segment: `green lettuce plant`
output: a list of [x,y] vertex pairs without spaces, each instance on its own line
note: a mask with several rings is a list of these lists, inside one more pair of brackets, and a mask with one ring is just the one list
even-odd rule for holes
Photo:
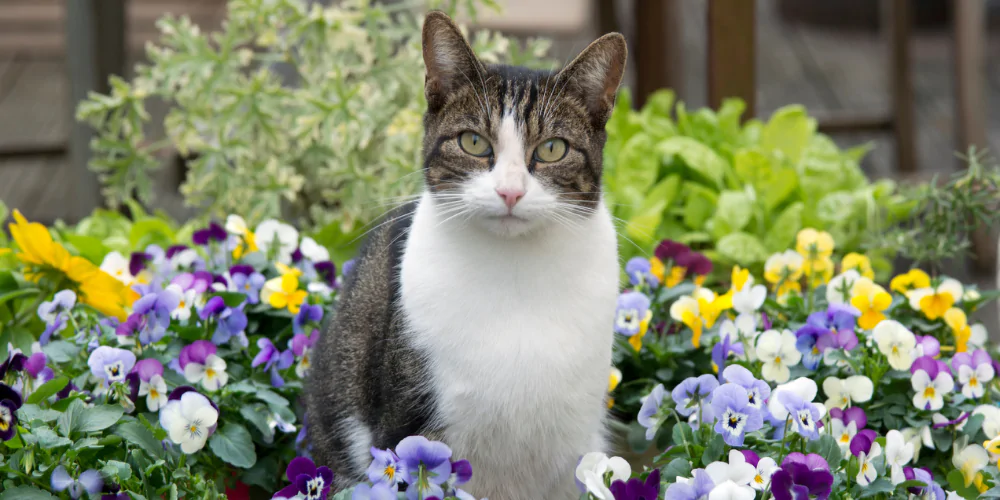
[[[663,239],[677,240],[703,250],[721,268],[728,269],[733,264],[759,269],[769,254],[788,248],[801,228],[812,227],[830,232],[845,251],[860,249],[866,232],[880,223],[879,208],[894,205],[894,184],[890,181],[868,182],[858,163],[870,147],[866,145],[841,151],[830,138],[817,132],[817,124],[800,105],[787,106],[775,111],[767,121],[753,119],[741,124],[745,104],[736,98],[725,101],[719,110],[703,109],[689,112],[683,103],[675,103],[674,93],[665,90],[654,94],[640,111],[632,110],[630,94],[623,90],[607,127],[608,140],[604,155],[605,183],[610,208],[621,223],[622,251],[627,259]],[[879,268],[887,268],[887,260],[875,258]]]
[[[133,81],[112,78],[110,95],[94,94],[79,106],[77,117],[96,128],[91,167],[100,174],[108,204],[115,208],[134,198],[147,205],[153,198],[153,173],[174,150],[186,157],[189,170],[181,190],[187,203],[216,218],[239,212],[253,225],[264,218],[281,216],[305,229],[326,228],[323,241],[333,248],[355,239],[364,225],[386,211],[398,197],[415,193],[420,183],[419,171],[424,70],[420,45],[421,15],[425,3],[406,2],[383,5],[364,0],[350,0],[328,7],[309,5],[303,0],[230,0],[221,32],[204,33],[186,18],[167,17],[157,22],[162,36],[147,48],[149,63],[138,66]],[[541,65],[549,43],[531,39],[523,48],[496,33],[482,31],[470,39],[483,61]],[[152,100],[165,100],[171,107],[162,124],[167,136],[163,141],[151,141],[149,105]],[[437,1],[428,6],[455,10],[460,5],[471,13],[477,4],[496,7],[492,0]]]

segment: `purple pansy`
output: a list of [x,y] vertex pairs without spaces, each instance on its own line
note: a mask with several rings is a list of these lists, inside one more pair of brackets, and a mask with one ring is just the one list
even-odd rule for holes
[[106,385],[124,381],[136,363],[136,357],[131,351],[107,346],[100,346],[91,353],[88,362],[92,374],[96,377],[103,380]]
[[651,273],[652,268],[650,260],[642,257],[635,257],[626,262],[625,271],[630,281],[633,286],[638,286],[645,283],[651,287],[656,287],[659,283],[658,278]]
[[303,303],[298,314],[297,313],[293,320],[293,330],[294,334],[304,334],[303,328],[306,324],[311,322],[314,323],[321,321],[324,313],[322,307],[318,305],[312,305],[307,303]]
[[675,500],[700,500],[707,499],[710,493],[716,487],[708,473],[703,469],[696,469],[692,471],[692,478],[686,482],[676,482],[670,485],[665,492],[664,498]]
[[735,354],[739,356],[744,355],[744,348],[742,342],[734,342],[734,336],[726,333],[721,333],[719,342],[714,345],[712,349],[712,360],[718,373],[719,380],[722,380],[724,370],[726,369],[726,362],[730,354]]
[[461,485],[466,483],[471,480],[473,472],[471,464],[468,460],[463,460],[465,459],[452,462],[451,467],[452,472],[448,482],[452,485]]
[[196,271],[192,273],[183,273],[179,274],[172,279],[170,283],[178,286],[181,290],[185,291],[193,290],[198,294],[206,292],[214,281],[214,276],[210,273],[206,271]]
[[792,391],[779,391],[777,395],[779,401],[788,411],[790,416],[795,424],[796,432],[810,440],[819,439],[819,421],[821,415],[816,405],[803,399]]
[[619,334],[627,336],[631,336],[637,334],[640,330],[641,324],[648,314],[650,305],[650,299],[645,295],[639,292],[626,292],[619,295],[617,302],[616,316],[614,324],[614,331]]
[[747,391],[748,403],[751,407],[760,410],[767,399],[770,396],[771,390],[770,386],[762,380],[755,379],[750,371],[746,368],[740,365],[732,365],[723,370],[723,379],[727,382],[733,383],[742,387]]
[[858,430],[865,428],[867,424],[867,417],[865,412],[861,407],[853,406],[844,410],[836,407],[829,410],[831,419],[840,420],[844,425],[848,425],[854,423]]
[[675,403],[677,412],[684,416],[689,416],[695,412],[702,403],[706,404],[710,403],[712,392],[719,386],[719,382],[715,377],[706,374],[698,377],[689,377],[676,386],[671,392],[672,399]]
[[16,432],[18,419],[16,413],[22,404],[22,398],[14,389],[0,382],[0,441],[7,441],[13,438]]
[[9,370],[15,372],[23,371],[24,365],[27,361],[27,357],[17,348],[8,348],[8,355],[5,361],[0,366],[0,381],[4,378]]
[[101,475],[97,470],[89,469],[81,473],[78,479],[74,479],[61,464],[53,470],[50,480],[52,490],[57,492],[66,491],[72,499],[80,498],[85,492],[93,496],[103,490],[104,482]]
[[856,434],[851,441],[850,446],[850,451],[855,457],[859,457],[861,453],[870,454],[872,445],[876,440],[878,436],[874,430],[868,429],[863,429]]
[[697,252],[690,252],[688,253],[679,255],[673,259],[677,266],[684,267],[687,271],[686,275],[689,276],[693,275],[702,276],[712,273],[713,265],[712,261],[702,254]]
[[714,390],[711,399],[712,411],[716,418],[715,431],[722,435],[726,443],[731,446],[738,447],[743,446],[745,434],[760,429],[763,425],[763,419],[759,409],[751,407],[748,402],[748,395],[746,389],[734,383],[725,383]]
[[644,481],[638,478],[632,478],[627,481],[617,480],[610,485],[610,490],[614,496],[614,500],[656,500],[659,498],[660,482],[660,473],[659,469],[653,469]]
[[354,259],[349,259],[342,264],[341,269],[341,275],[345,277],[349,276],[350,272],[354,269],[356,263]]
[[771,478],[770,490],[775,500],[795,500],[815,498],[819,500],[826,500],[830,496],[833,479],[828,463],[820,456],[816,454],[803,455],[802,453],[792,452],[784,459],[779,469],[775,471]]
[[986,391],[986,387],[995,376],[993,361],[987,352],[982,349],[978,349],[971,353],[966,352],[956,353],[951,360],[951,369],[955,376],[955,380],[960,384],[962,393],[966,398],[977,399],[983,396]]
[[391,450],[383,450],[373,447],[370,450],[373,460],[366,472],[369,480],[374,484],[385,484],[395,491],[402,478],[401,462],[396,453]]
[[299,494],[310,500],[325,500],[333,483],[333,472],[326,466],[317,467],[313,461],[305,457],[296,457],[287,465],[286,476],[291,484],[274,494],[272,498],[283,498],[290,499],[295,497]]
[[664,262],[675,260],[679,256],[691,253],[691,249],[685,244],[671,240],[662,240],[653,253],[659,259]]
[[146,345],[156,342],[163,338],[171,321],[171,312],[179,306],[181,297],[169,289],[163,290],[150,291],[133,303],[133,310],[124,323],[119,324],[116,328],[116,334],[123,336],[138,334],[140,345]]
[[397,493],[392,489],[386,485],[381,483],[377,483],[373,485],[361,484],[356,486],[352,493],[351,500],[397,500]]
[[248,324],[248,319],[243,310],[243,305],[236,307],[228,307],[222,297],[214,296],[208,300],[199,313],[199,317],[204,321],[211,319],[215,319],[215,329],[211,341],[218,346],[229,342],[231,338],[236,337],[240,339],[240,343],[245,347],[248,343],[245,334],[245,330]]
[[196,363],[204,365],[208,357],[216,354],[217,350],[216,346],[211,342],[204,340],[197,340],[182,348],[178,357],[178,364],[182,372],[189,363]]
[[400,441],[395,450],[403,466],[403,479],[409,485],[406,492],[407,500],[415,500],[432,496],[442,498],[444,493],[441,486],[451,477],[452,468],[450,459],[453,452],[443,443],[429,440],[421,436],[410,436]]
[[285,383],[278,371],[286,369],[294,363],[294,354],[289,348],[283,352],[278,350],[270,339],[262,338],[257,340],[257,345],[260,349],[259,353],[255,356],[251,364],[252,368],[263,364],[266,371],[270,371],[271,383],[273,387],[282,387]]
[[[239,266],[249,268],[249,271],[242,269],[238,271],[231,270],[231,280],[235,291],[245,294],[250,305],[259,303],[260,291],[266,281],[265,277],[261,273],[254,271],[252,267],[248,266]],[[234,269],[238,266],[234,266]]]
[[140,381],[147,382],[155,375],[163,376],[164,368],[161,362],[156,359],[150,358],[138,361],[133,368],[133,372],[137,373]]
[[934,358],[940,354],[940,341],[932,335],[928,335],[924,336],[920,335],[916,335],[915,338],[916,344],[914,357],[928,356]]
[[652,440],[660,424],[660,419],[662,418],[659,414],[659,409],[666,393],[664,386],[662,384],[658,384],[645,399],[638,414],[638,423],[647,429],[646,434],[647,440]]
[[818,339],[824,335],[828,335],[828,332],[814,326],[807,324],[795,332],[797,337],[796,342],[796,348],[802,355],[801,362],[804,367],[810,370],[814,370],[819,366],[820,362],[823,358],[823,351],[822,346],[818,344]]
[[227,238],[227,233],[223,227],[214,221],[209,223],[209,227],[195,231],[192,236],[193,243],[204,246],[212,242],[224,242]]
[[40,345],[46,345],[49,341],[53,333],[60,330],[66,324],[70,310],[74,307],[77,299],[76,294],[71,290],[62,290],[55,294],[52,301],[47,301],[40,304],[37,310],[38,315],[46,325],[46,328],[39,338]]
[[[903,467],[904,476],[907,481],[915,480],[924,483],[923,487],[917,486],[909,487],[908,490],[912,495],[933,500],[945,500],[947,496],[943,488],[934,482],[932,473],[928,470],[924,468]],[[924,491],[929,488],[930,492]]]
[[336,267],[332,261],[322,261],[313,264],[314,269],[319,278],[326,282],[326,284],[332,288],[335,288],[337,284],[336,279]]
[[751,450],[747,449],[739,450],[744,455],[745,461],[756,468],[759,463],[760,459],[759,455],[755,452]]

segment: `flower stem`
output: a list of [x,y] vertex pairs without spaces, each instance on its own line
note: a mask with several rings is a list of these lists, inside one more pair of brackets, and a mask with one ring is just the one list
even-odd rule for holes
[[785,456],[787,448],[787,440],[789,435],[790,427],[790,418],[786,417],[785,425],[785,429],[783,435],[781,445],[781,452],[777,464],[780,466]]

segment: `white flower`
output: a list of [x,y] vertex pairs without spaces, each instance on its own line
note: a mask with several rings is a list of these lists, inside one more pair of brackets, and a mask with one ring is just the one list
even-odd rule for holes
[[618,480],[627,481],[631,474],[631,468],[627,461],[619,457],[609,457],[604,453],[592,452],[583,456],[576,470],[576,478],[585,485],[588,492],[601,500],[613,500],[614,496],[605,484],[605,476],[609,471],[611,474],[609,483]]
[[293,227],[273,219],[269,219],[260,223],[257,227],[255,233],[255,240],[260,251],[266,255],[275,255],[277,261],[286,264],[291,263],[291,257],[298,245],[298,231]]
[[914,444],[906,440],[904,434],[897,430],[890,430],[886,436],[885,459],[886,467],[891,468],[890,476],[893,484],[899,484],[906,481],[903,469],[903,467],[910,463],[914,455]]
[[717,487],[729,481],[739,488],[752,494],[749,498],[753,498],[754,490],[750,485],[756,474],[756,468],[747,462],[743,453],[737,450],[730,450],[728,463],[719,461],[708,464],[705,468],[706,473],[710,476],[713,482]]
[[330,255],[328,250],[320,245],[313,239],[307,236],[303,238],[299,248],[303,256],[313,262],[321,262],[330,260]]
[[752,277],[750,277],[742,289],[733,294],[732,299],[733,309],[741,314],[752,314],[758,310],[763,304],[766,298],[767,292],[765,285],[752,285]]
[[761,457],[756,468],[756,473],[750,483],[751,487],[756,490],[763,491],[767,490],[771,477],[778,468],[775,460],[769,457]]
[[744,351],[748,361],[754,361],[757,359],[755,346],[757,338],[761,334],[756,329],[756,320],[753,314],[741,314],[736,317],[735,321],[727,319],[720,325],[720,338],[728,336],[733,343],[738,342],[742,342],[744,347]]
[[[768,400],[768,411],[776,418],[780,420],[787,419],[789,412],[785,406],[779,402],[779,394],[784,391],[794,394],[806,402],[813,402],[817,394],[818,388],[814,381],[805,377],[799,377],[799,378],[778,386],[773,390]],[[826,408],[823,404],[817,403],[812,403],[819,413],[821,419],[826,413]]]
[[764,380],[782,383],[787,382],[790,376],[790,367],[798,363],[802,355],[796,348],[796,337],[791,331],[785,330],[780,333],[776,330],[767,330],[757,338],[756,353],[758,358],[763,362],[762,375]]
[[324,299],[329,299],[333,293],[333,289],[326,283],[316,281],[318,282],[312,282],[307,285],[307,290],[310,294],[319,296]]
[[[308,371],[311,367],[311,348],[306,346],[303,350],[302,355],[295,369],[297,376],[304,379]],[[619,373],[619,380],[621,376]]]
[[955,468],[962,472],[965,483],[965,487],[971,485],[975,477],[989,462],[989,456],[985,448],[977,444],[962,446],[967,442],[967,438],[963,438],[961,442],[956,444],[953,456],[953,464]]
[[887,319],[878,323],[873,330],[873,337],[882,353],[887,356],[890,366],[897,370],[908,370],[911,366],[913,361],[912,356],[916,343],[914,334],[900,323],[894,320]]
[[845,409],[853,403],[860,403],[869,401],[872,397],[873,393],[873,383],[868,377],[859,375],[849,377],[845,379],[841,379],[834,377],[828,377],[823,382],[823,388],[825,393],[828,397],[825,404],[828,409],[837,408]]
[[146,403],[150,411],[156,411],[165,405],[168,399],[167,388],[166,383],[160,375],[153,375],[148,382],[144,381],[140,382],[138,393],[139,396],[146,396]]
[[716,483],[716,485],[711,491],[708,496],[708,500],[753,500],[756,494],[753,489],[738,485],[732,481],[726,481],[722,483]]
[[856,479],[859,485],[866,486],[876,479],[878,473],[872,460],[882,454],[881,446],[876,442],[872,442],[870,450],[867,454],[863,451],[858,455],[859,463],[859,470]]
[[850,441],[854,438],[858,431],[856,422],[852,421],[845,425],[842,420],[834,418],[830,420],[831,434],[837,441],[838,445],[846,458],[850,458]]
[[976,407],[971,414],[976,415],[983,415],[984,419],[982,425],[983,432],[989,437],[994,437],[1000,435],[1000,407],[984,404]]
[[167,431],[169,440],[174,443],[180,445],[182,451],[187,454],[191,454],[203,448],[219,417],[219,412],[212,405],[207,397],[199,393],[191,391],[185,393],[178,399],[170,401],[160,410],[159,419],[161,426]]
[[189,248],[180,251],[173,255],[169,260],[169,264],[172,269],[191,268],[199,258],[198,253],[193,249]]
[[249,228],[242,216],[230,214],[226,219],[225,228],[227,232],[238,236],[242,236],[248,232]]
[[973,368],[968,365],[960,365],[958,372],[958,381],[962,386],[962,393],[966,398],[977,399],[983,396],[985,392],[985,387],[993,378],[995,374],[991,363],[983,363]]
[[922,410],[927,409],[934,411],[940,410],[944,404],[943,396],[954,389],[954,382],[952,377],[948,372],[944,371],[939,372],[934,380],[931,380],[929,374],[923,370],[918,370],[912,375],[911,382],[912,387],[915,392],[913,399],[913,403],[915,407]]
[[196,290],[192,289],[185,291],[178,285],[172,284],[166,287],[165,292],[176,294],[179,298],[178,306],[170,313],[171,318],[180,321],[187,321],[191,315],[191,310],[198,300],[198,294]]
[[202,386],[207,390],[214,391],[226,385],[229,376],[226,370],[227,364],[225,360],[214,354],[210,354],[205,360],[205,364],[193,362],[188,362],[184,369],[184,374],[187,381],[193,383],[201,382]]
[[110,275],[122,283],[128,286],[132,285],[136,281],[132,275],[129,268],[129,260],[125,258],[122,254],[116,251],[112,251],[105,256],[100,267],[101,270]]
[[970,337],[967,342],[968,350],[972,350],[983,347],[987,341],[987,330],[983,324],[978,323],[970,327],[971,332]]
[[850,302],[851,294],[855,281],[862,276],[854,269],[850,269],[832,278],[826,288],[826,297],[829,304],[841,304]]

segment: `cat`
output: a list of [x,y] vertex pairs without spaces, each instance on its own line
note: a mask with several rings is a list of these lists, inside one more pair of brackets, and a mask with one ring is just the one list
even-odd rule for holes
[[473,466],[472,480],[461,488],[480,499],[514,500],[579,498],[573,474],[582,454],[605,450],[605,417],[619,271],[616,230],[601,195],[602,153],[609,118],[626,63],[626,40],[615,32],[596,40],[558,73],[481,63],[451,18],[434,11],[425,18],[422,35],[427,107],[423,145],[425,190],[418,200],[392,211],[370,234],[345,282],[333,322],[318,342],[306,388],[308,435],[316,461],[335,470],[338,489],[362,480],[372,460],[370,448],[390,449],[406,436],[420,434],[443,442]]

